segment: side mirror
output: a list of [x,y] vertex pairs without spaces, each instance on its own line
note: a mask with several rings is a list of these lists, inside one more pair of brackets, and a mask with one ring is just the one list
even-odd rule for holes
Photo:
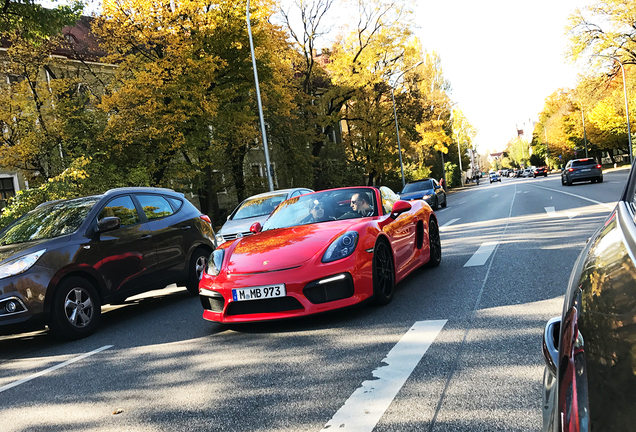
[[111,231],[118,229],[121,225],[121,220],[117,217],[106,217],[98,221],[97,226],[95,232],[99,234],[100,233]]
[[262,226],[260,222],[256,222],[250,226],[250,232],[254,234],[258,233],[262,230]]
[[412,208],[411,204],[405,201],[400,200],[396,202],[395,202],[392,208],[391,215],[391,219],[395,219],[402,213],[408,211]]

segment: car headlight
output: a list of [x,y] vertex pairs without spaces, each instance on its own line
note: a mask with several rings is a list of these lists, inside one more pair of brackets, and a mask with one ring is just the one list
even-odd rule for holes
[[206,273],[215,276],[219,274],[221,269],[225,251],[225,249],[215,249],[212,253],[208,262]]
[[218,234],[215,237],[217,245],[218,246],[219,246],[225,242],[225,240],[222,235]]
[[0,279],[16,275],[22,273],[26,271],[33,266],[40,257],[45,253],[46,249],[43,249],[36,252],[23,256],[11,261],[4,264],[0,266]]
[[430,198],[431,198],[432,195],[430,194],[426,194],[425,196],[424,194],[422,199],[427,200]]
[[349,231],[334,240],[326,250],[322,258],[322,262],[326,263],[341,259],[351,255],[354,251],[359,237],[357,231]]

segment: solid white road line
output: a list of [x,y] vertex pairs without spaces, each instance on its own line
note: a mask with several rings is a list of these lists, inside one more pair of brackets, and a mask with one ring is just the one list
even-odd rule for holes
[[484,265],[498,244],[496,240],[495,242],[489,242],[483,243],[464,266],[465,267],[479,266]]
[[325,426],[321,432],[333,431],[344,432],[371,432],[421,359],[444,326],[447,320],[438,320],[434,321],[417,321],[391,350],[383,360],[384,364],[372,372],[375,379],[366,381],[358,388]]
[[555,207],[553,206],[549,206],[551,207],[545,207],[545,211],[546,211],[549,217],[555,217],[556,215]]
[[441,226],[440,229],[442,229],[446,227],[451,225],[461,219],[459,218],[454,218],[449,221]]
[[41,376],[58,369],[78,361],[107,349],[111,348],[114,345],[107,345],[102,347],[69,360],[34,374],[28,377],[14,382],[4,386],[0,388],[0,393]]

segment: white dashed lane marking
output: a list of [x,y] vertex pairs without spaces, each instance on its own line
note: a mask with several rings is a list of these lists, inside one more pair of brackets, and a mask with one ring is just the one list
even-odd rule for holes
[[374,379],[366,381],[356,390],[320,432],[371,432],[421,359],[433,342],[448,320],[417,321],[389,352],[382,362],[384,364],[373,371]]
[[27,382],[36,378],[63,367],[76,362],[90,356],[110,348],[114,345],[107,345],[102,347],[69,360],[34,374],[27,377],[4,386],[0,388],[0,393]]
[[459,218],[454,218],[442,225],[440,228],[442,230],[446,227],[450,226],[451,225],[461,219]]
[[484,265],[498,244],[496,240],[495,242],[489,242],[483,243],[464,266],[465,267],[479,266]]

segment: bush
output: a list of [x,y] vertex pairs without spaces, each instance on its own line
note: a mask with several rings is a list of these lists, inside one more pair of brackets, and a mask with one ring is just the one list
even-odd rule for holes
[[15,196],[8,200],[8,205],[2,211],[0,215],[0,229],[2,229],[21,216],[35,208],[41,204],[48,201],[72,198],[90,194],[85,185],[85,181],[88,177],[83,168],[89,163],[88,159],[81,158],[74,161],[63,173],[56,177],[51,179],[39,187],[31,189],[18,191]]
[[459,187],[461,186],[461,173],[459,169],[458,165],[451,162],[445,162],[445,170],[447,186],[448,188]]

